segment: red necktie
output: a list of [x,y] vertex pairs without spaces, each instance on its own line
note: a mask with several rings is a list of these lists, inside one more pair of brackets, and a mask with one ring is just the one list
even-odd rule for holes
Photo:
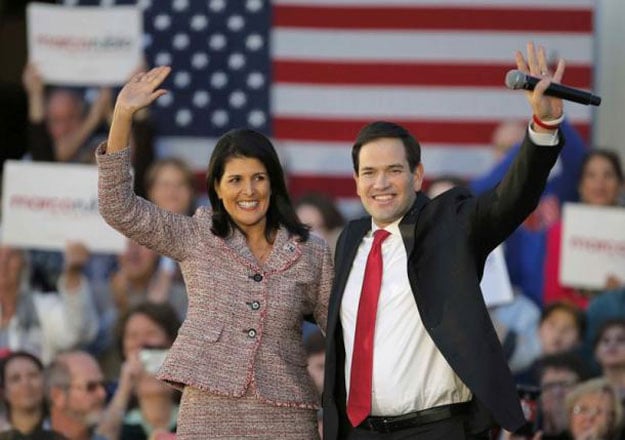
[[377,309],[383,270],[383,265],[381,247],[383,241],[391,234],[387,230],[379,229],[374,232],[373,244],[369,253],[364,274],[363,284],[359,302],[352,359],[350,381],[350,388],[347,405],[347,414],[352,426],[358,426],[370,414],[371,406],[373,359],[373,347]]

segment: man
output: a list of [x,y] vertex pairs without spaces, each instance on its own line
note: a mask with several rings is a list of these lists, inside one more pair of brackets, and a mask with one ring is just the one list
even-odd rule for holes
[[540,361],[540,368],[539,379],[541,392],[540,399],[543,439],[549,439],[554,440],[567,438],[565,431],[568,427],[568,415],[565,402],[566,395],[576,384],[586,380],[589,376],[587,367],[581,357],[572,353],[559,353],[543,357]]
[[22,79],[28,98],[29,138],[29,150],[34,161],[48,161],[71,162],[78,161],[80,150],[87,142],[107,116],[111,103],[111,92],[107,89],[101,89],[92,106],[85,113],[85,104],[81,97],[76,93],[68,89],[53,89],[46,99],[44,81],[35,65],[27,64],[24,70]]
[[[535,116],[520,153],[499,186],[476,199],[465,189],[456,188],[431,201],[420,192],[424,173],[418,142],[404,129],[392,123],[375,122],[361,130],[352,151],[357,191],[370,217],[351,222],[338,239],[336,254],[336,276],[329,308],[324,396],[324,439],[444,439],[487,438],[489,428],[496,423],[513,432],[525,423],[517,394],[503,353],[482,298],[479,283],[487,255],[512,232],[535,207],[563,143],[556,127],[563,115],[561,100],[542,96],[550,81],[544,49],[536,51],[530,42],[527,63],[520,53],[515,57],[520,70],[543,78],[528,98]],[[553,77],[553,82],[560,82],[565,66],[561,60]]]
[[95,426],[99,423],[105,407],[106,393],[103,374],[95,358],[87,353],[79,350],[58,355],[46,371],[46,387],[50,410],[50,428],[63,435],[69,440],[100,440],[104,438],[93,433]]

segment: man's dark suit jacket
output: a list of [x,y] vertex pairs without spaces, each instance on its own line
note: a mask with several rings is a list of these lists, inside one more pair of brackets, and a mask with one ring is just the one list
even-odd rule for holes
[[[496,423],[512,431],[525,423],[511,374],[485,305],[479,285],[486,257],[499,244],[535,209],[549,174],[564,143],[561,137],[558,146],[536,146],[526,136],[518,156],[502,181],[495,189],[475,198],[467,189],[455,188],[432,200],[419,192],[414,204],[399,224],[408,257],[408,277],[420,316],[426,329],[436,345],[455,372],[475,395],[471,406],[470,431],[476,433],[484,431]],[[347,439],[351,426],[345,414],[346,396],[344,370],[345,354],[340,317],[340,306],[344,289],[358,248],[362,239],[371,228],[371,217],[349,222],[338,239],[335,257],[335,279],[329,306],[326,349],[324,398],[324,440]]]

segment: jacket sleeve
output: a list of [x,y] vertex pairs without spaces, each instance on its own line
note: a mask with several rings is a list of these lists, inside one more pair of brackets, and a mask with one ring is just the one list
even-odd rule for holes
[[99,173],[98,190],[98,197],[100,214],[109,225],[134,241],[159,253],[179,261],[183,260],[198,241],[199,235],[196,223],[192,217],[173,213],[159,208],[150,202],[136,195],[133,189],[130,162],[130,148],[111,154],[105,154],[106,145],[101,143],[96,152]]
[[564,138],[560,132],[558,146],[540,146],[535,144],[526,136],[516,157],[500,183],[493,189],[482,194],[476,199],[467,199],[464,207],[471,210],[469,229],[470,237],[474,247],[484,259],[493,249],[515,230],[536,207],[546,184],[550,172],[558,157],[564,143]]
[[328,245],[324,242],[320,265],[319,281],[315,293],[316,298],[315,299],[314,316],[325,337],[327,325],[328,307],[334,276],[334,267],[332,259],[331,251]]

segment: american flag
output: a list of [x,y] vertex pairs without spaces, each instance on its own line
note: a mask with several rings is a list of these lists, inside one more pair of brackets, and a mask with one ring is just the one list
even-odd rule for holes
[[[564,57],[567,62],[565,84],[591,90],[593,81],[593,0],[585,0],[235,0],[137,0],[144,13],[145,51],[149,65],[172,64],[173,73],[165,86],[172,92],[158,101],[153,112],[161,136],[158,144],[160,155],[175,154],[187,159],[198,172],[204,172],[215,138],[233,127],[250,126],[272,137],[285,162],[293,196],[309,191],[323,191],[347,202],[355,197],[350,151],[351,144],[360,127],[375,119],[392,120],[408,127],[421,142],[427,178],[443,174],[471,177],[488,170],[494,160],[489,144],[493,128],[504,119],[528,119],[530,109],[521,93],[504,89],[505,72],[514,67],[514,51],[532,40],[547,47],[551,58]],[[571,104],[566,107],[567,115],[587,138],[590,132],[591,108]],[[106,5],[136,3],[128,0],[65,0],[65,4]]]

